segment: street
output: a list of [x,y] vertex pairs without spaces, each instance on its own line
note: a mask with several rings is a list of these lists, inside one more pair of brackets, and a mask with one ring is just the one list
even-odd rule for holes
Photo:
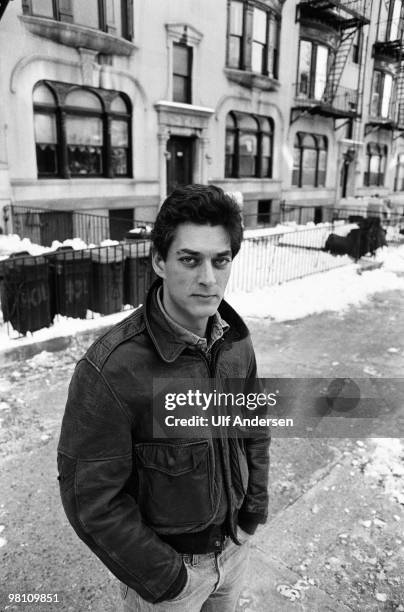
[[[271,446],[270,513],[267,524],[259,528],[251,542],[251,568],[238,608],[239,612],[328,611],[404,611],[404,471],[403,467],[404,451],[401,439],[275,438]],[[29,361],[10,364],[0,369],[0,573],[0,609],[48,612],[117,612],[118,582],[77,537],[68,523],[59,499],[56,464],[56,448],[68,385],[76,361],[87,345],[77,340],[63,352],[39,354]],[[284,323],[256,319],[248,321],[255,345],[260,375],[268,377],[402,377],[404,361],[403,291],[377,293],[365,304],[352,308],[345,313],[323,313]],[[10,603],[9,594],[57,594],[58,603]]]

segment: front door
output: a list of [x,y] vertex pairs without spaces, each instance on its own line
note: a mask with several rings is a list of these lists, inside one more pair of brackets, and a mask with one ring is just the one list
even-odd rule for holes
[[168,152],[167,165],[167,194],[171,193],[176,187],[191,184],[193,179],[194,138],[173,136],[168,140],[167,147]]

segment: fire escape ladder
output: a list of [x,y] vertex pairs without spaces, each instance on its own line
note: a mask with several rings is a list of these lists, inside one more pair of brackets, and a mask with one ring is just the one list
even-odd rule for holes
[[357,27],[354,27],[347,30],[342,37],[339,45],[335,54],[334,59],[329,72],[327,83],[324,95],[325,100],[329,103],[333,102],[338,90],[343,72],[347,62],[348,57],[352,47]]
[[404,123],[404,60],[401,56],[400,65],[398,73],[396,94],[397,108],[396,121],[399,127],[403,129]]

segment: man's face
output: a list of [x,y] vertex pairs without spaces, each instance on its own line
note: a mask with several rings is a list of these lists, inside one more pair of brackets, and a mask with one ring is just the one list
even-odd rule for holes
[[215,313],[223,297],[231,269],[232,259],[230,239],[223,226],[199,225],[189,222],[180,224],[177,228],[174,239],[170,247],[165,262],[158,254],[154,254],[153,263],[156,273],[163,279],[164,289],[164,306],[171,317],[181,325],[199,335],[204,335],[208,318]]

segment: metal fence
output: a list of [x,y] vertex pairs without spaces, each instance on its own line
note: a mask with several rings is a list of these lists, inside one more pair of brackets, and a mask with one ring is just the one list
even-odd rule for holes
[[332,223],[326,223],[307,228],[298,228],[283,232],[246,238],[243,242],[239,253],[233,264],[227,291],[251,291],[350,264],[353,260],[348,255],[334,256],[324,251],[325,244],[330,232],[345,237],[351,229],[357,228],[357,223],[336,222]]
[[151,264],[150,251],[151,241],[137,241],[132,243],[80,250],[75,250],[64,247],[57,251],[34,257],[27,254],[18,254],[0,262],[1,305],[5,322],[10,336],[24,335],[49,326],[60,316],[85,319],[99,315],[108,315],[130,307],[134,307],[143,302],[146,293],[154,277]]
[[[28,207],[17,205],[9,205],[4,208],[4,216],[5,232],[9,234],[17,234],[22,238],[29,238],[33,243],[49,247],[55,239],[61,242],[67,239],[79,238],[87,244],[99,245],[102,241],[112,238],[122,240],[127,230],[148,225],[152,226],[153,222],[148,221],[121,219],[117,216],[112,219],[107,216],[98,215],[76,211],[54,210]],[[121,228],[120,235],[111,236],[111,221],[116,229]]]
[[[57,317],[90,318],[95,316],[111,314],[143,302],[147,290],[155,276],[152,270],[150,252],[151,244],[150,240],[139,240],[132,243],[75,250],[63,247],[57,251],[34,257],[27,254],[20,254],[0,262],[1,302],[4,320],[7,324],[9,336],[23,335],[51,325]],[[309,227],[289,227],[280,232],[273,231],[269,228],[248,237],[243,241],[240,252],[234,261],[227,291],[251,291],[346,265],[354,261],[346,255],[334,256],[324,251],[324,247],[330,232],[344,237],[353,229],[358,227],[355,222],[348,223],[344,220],[331,222]]]

